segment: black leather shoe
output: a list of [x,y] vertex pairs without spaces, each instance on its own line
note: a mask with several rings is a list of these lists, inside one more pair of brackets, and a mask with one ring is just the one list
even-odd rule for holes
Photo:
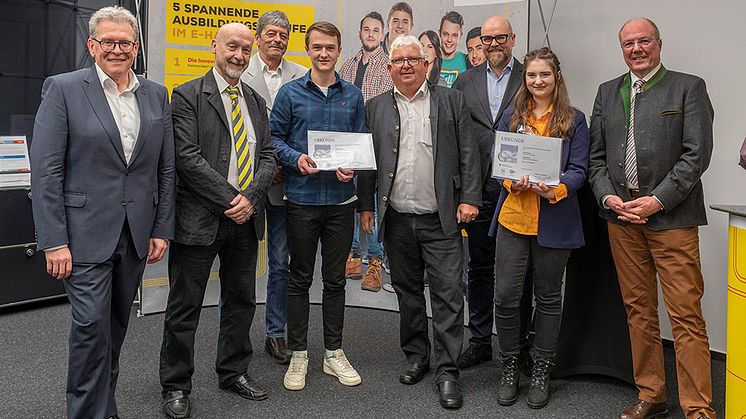
[[288,350],[286,342],[284,337],[279,337],[275,338],[267,337],[265,341],[265,352],[271,356],[274,362],[285,365],[289,363],[293,354]]
[[177,391],[168,391],[163,396],[163,412],[168,418],[175,419],[185,419],[191,417],[191,408],[187,393],[181,389]]
[[106,419],[119,419],[119,416],[117,415],[113,415],[115,416],[111,416]]
[[244,374],[231,384],[220,388],[236,393],[242,397],[248,399],[258,401],[267,399],[268,395],[267,391],[263,388],[253,379],[246,374]]
[[487,361],[492,360],[492,349],[470,345],[466,350],[460,354],[457,360],[457,365],[459,369],[464,369],[472,367]]
[[438,384],[438,388],[440,395],[440,403],[442,407],[449,409],[458,409],[462,407],[463,399],[457,381],[444,381]]
[[426,374],[430,371],[430,366],[427,364],[411,363],[406,366],[401,372],[399,377],[399,381],[404,384],[411,385],[415,384],[421,381]]

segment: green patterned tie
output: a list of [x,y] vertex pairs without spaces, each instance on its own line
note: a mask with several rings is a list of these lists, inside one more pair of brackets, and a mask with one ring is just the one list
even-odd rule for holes
[[232,110],[231,114],[233,135],[235,142],[235,146],[237,159],[238,177],[238,186],[243,192],[250,183],[253,178],[253,162],[251,158],[249,141],[247,139],[245,125],[243,120],[239,103],[238,87],[227,87],[226,90],[229,94],[231,100]]

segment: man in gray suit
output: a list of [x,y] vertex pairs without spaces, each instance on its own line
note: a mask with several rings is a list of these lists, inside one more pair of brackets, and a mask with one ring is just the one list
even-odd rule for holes
[[[491,16],[483,23],[479,40],[484,46],[485,62],[461,74],[452,88],[462,91],[473,122],[473,134],[478,143],[482,185],[482,205],[478,217],[465,227],[468,235],[469,265],[466,291],[469,304],[469,329],[471,335],[468,348],[458,357],[458,368],[468,368],[492,359],[492,341],[495,274],[495,239],[488,234],[500,190],[499,183],[491,177],[492,152],[497,124],[504,110],[511,104],[522,81],[523,65],[512,56],[515,38],[510,22],[501,16]],[[532,275],[528,275],[520,305],[522,360],[530,359],[527,353],[530,346],[527,341],[532,312]]]
[[36,116],[31,154],[33,207],[39,250],[44,250],[49,274],[62,280],[71,305],[73,319],[70,330],[67,390],[67,418],[102,418],[117,417],[115,394],[119,369],[118,362],[130,315],[130,311],[146,262],[155,263],[163,257],[174,231],[174,145],[167,91],[164,87],[136,76],[131,68],[139,48],[137,22],[130,12],[120,7],[105,7],[91,15],[88,49],[96,64],[89,68],[50,77],[43,84],[41,104]]
[[[285,203],[283,199],[284,177],[283,167],[279,166],[268,193],[268,201],[265,205],[267,224],[268,272],[265,322],[266,328],[265,352],[269,354],[275,362],[282,364],[289,363],[291,355],[285,340],[285,329],[287,321],[286,301],[288,270],[288,251],[285,226]],[[257,22],[256,35],[258,51],[242,76],[242,80],[250,86],[265,100],[268,115],[271,111],[275,97],[281,86],[287,82],[305,74],[307,69],[299,64],[283,59],[289,42],[290,23],[285,13],[279,10],[273,10],[262,15]]]
[[255,91],[239,80],[248,65],[254,38],[250,30],[245,24],[232,23],[221,26],[212,42],[215,64],[204,76],[174,88],[172,102],[177,171],[176,232],[169,259],[169,278],[171,286],[166,309],[160,368],[164,414],[171,418],[186,418],[190,416],[189,394],[192,389],[192,377],[194,370],[194,341],[202,304],[213,261],[217,255],[220,260],[220,322],[216,366],[220,387],[251,400],[266,400],[267,392],[246,373],[252,353],[249,331],[255,310],[255,280],[258,244],[264,233],[264,202],[268,188],[276,171],[276,158],[271,141],[265,102]]
[[619,418],[650,418],[667,412],[664,364],[658,320],[657,283],[659,278],[666,309],[672,324],[678,379],[679,403],[687,418],[713,418],[709,344],[701,308],[704,286],[700,262],[698,227],[707,223],[701,177],[709,165],[712,149],[713,109],[703,80],[695,76],[668,70],[660,62],[662,42],[658,28],[649,19],[637,18],[625,23],[618,34],[625,62],[631,71],[599,86],[591,121],[590,183],[601,207],[601,215],[608,220],[608,231],[622,296],[627,312],[635,381],[639,391],[638,401],[623,411]]
[[459,372],[456,361],[462,346],[463,333],[462,250],[459,224],[473,221],[481,204],[481,177],[477,144],[471,134],[468,110],[461,92],[426,83],[427,63],[423,46],[415,36],[403,36],[394,40],[391,46],[389,69],[395,88],[374,98],[367,102],[366,117],[373,139],[378,171],[360,176],[358,190],[361,224],[368,234],[372,232],[374,221],[374,193],[378,192],[379,236],[388,250],[392,284],[399,300],[400,322],[400,344],[407,358],[407,365],[398,378],[405,384],[417,384],[429,370],[430,347],[424,289],[424,274],[427,270],[432,309],[436,379],[440,395],[440,403],[444,408],[459,409],[463,403],[458,384]]

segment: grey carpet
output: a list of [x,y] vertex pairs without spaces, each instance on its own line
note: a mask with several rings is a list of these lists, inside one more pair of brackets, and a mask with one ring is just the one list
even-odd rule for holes
[[[461,386],[465,397],[464,408],[455,412],[446,411],[439,407],[437,394],[431,375],[417,385],[405,386],[398,382],[398,369],[405,360],[398,347],[398,313],[367,309],[347,308],[343,348],[361,375],[364,383],[354,388],[346,388],[321,371],[323,344],[321,334],[321,307],[312,305],[309,339],[310,365],[306,389],[298,392],[287,391],[281,386],[285,367],[274,364],[263,352],[262,324],[265,306],[259,305],[251,334],[256,351],[249,372],[270,391],[270,399],[260,402],[249,401],[218,389],[216,376],[213,370],[217,335],[217,309],[204,308],[196,342],[196,366],[192,397],[194,418],[233,418],[246,417],[269,418],[319,417],[368,418],[398,417],[551,418],[612,418],[636,397],[636,389],[618,380],[597,376],[583,376],[551,381],[552,398],[548,406],[541,410],[531,410],[525,404],[525,378],[521,398],[513,407],[498,406],[495,396],[498,370],[494,361],[462,372]],[[62,418],[65,411],[64,397],[67,355],[67,334],[70,316],[67,304],[48,303],[25,308],[0,311],[0,418]],[[123,418],[162,418],[158,367],[163,315],[136,318],[134,309],[121,360],[122,369],[118,389],[119,414]],[[665,348],[670,417],[682,417],[677,401],[673,349]],[[724,414],[725,363],[716,359],[713,363],[714,405],[720,416]]]

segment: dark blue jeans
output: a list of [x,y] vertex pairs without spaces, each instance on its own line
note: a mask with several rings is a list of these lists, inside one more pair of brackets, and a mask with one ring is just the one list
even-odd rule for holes
[[285,206],[277,206],[267,203],[265,207],[267,224],[267,236],[266,241],[268,256],[268,268],[266,310],[266,332],[268,337],[275,338],[284,336],[287,319],[286,297],[287,293],[288,263],[289,259],[287,243]]

